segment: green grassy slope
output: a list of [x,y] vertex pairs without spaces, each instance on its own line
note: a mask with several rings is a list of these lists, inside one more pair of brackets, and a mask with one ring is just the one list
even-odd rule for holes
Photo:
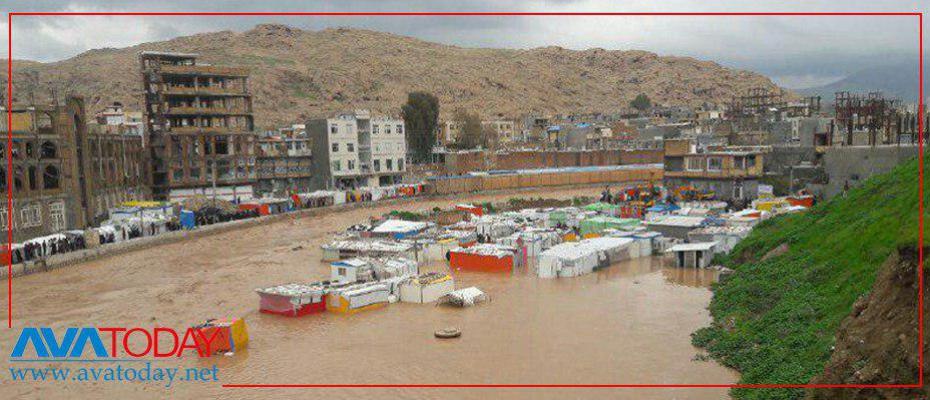
[[[742,372],[741,383],[806,383],[823,369],[829,357],[838,325],[850,312],[852,304],[872,287],[878,266],[900,245],[916,245],[918,238],[918,169],[916,159],[898,167],[890,173],[874,177],[841,197],[819,204],[805,213],[779,216],[762,223],[723,260],[725,265],[737,272],[715,286],[710,310],[715,322],[693,334],[693,341],[722,363]],[[804,389],[734,389],[730,394],[739,399],[798,399],[804,396]],[[762,257],[781,244],[789,245],[786,252],[761,262]]]

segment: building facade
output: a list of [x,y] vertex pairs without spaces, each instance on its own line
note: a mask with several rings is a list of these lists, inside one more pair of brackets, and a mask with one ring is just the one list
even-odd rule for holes
[[87,124],[86,144],[84,144],[86,184],[89,195],[86,208],[87,220],[89,224],[95,225],[107,219],[109,210],[125,202],[152,199],[151,189],[147,182],[148,155],[143,145],[143,139],[131,125],[126,129],[108,129],[114,126],[93,124]]
[[144,136],[144,125],[143,114],[137,111],[133,112],[125,111],[121,103],[116,102],[111,105],[106,107],[101,111],[95,114],[96,123],[109,133],[116,133],[129,135]]
[[684,189],[713,194],[713,198],[728,201],[743,201],[757,198],[759,181],[763,176],[763,158],[768,149],[764,146],[710,146],[700,149],[689,139],[665,140],[664,161],[664,185],[671,190],[675,191]]
[[217,195],[229,199],[252,197],[252,187],[256,180],[256,139],[252,110],[252,98],[248,88],[248,71],[244,69],[197,64],[197,54],[151,52],[140,52],[144,98],[147,144],[151,151],[152,167],[151,174],[153,193],[157,200],[176,200],[200,194],[221,193]]
[[511,120],[485,120],[481,122],[482,128],[487,130],[493,134],[495,143],[504,144],[512,144],[524,142],[524,139],[521,131],[516,130],[515,122]]
[[351,188],[385,186],[400,183],[406,170],[406,144],[403,119],[380,116],[372,117],[367,110],[359,110],[353,113],[341,114],[330,118],[309,120],[306,125],[307,132],[312,143],[314,173],[313,189],[331,188],[347,189]]
[[[140,137],[102,133],[87,126],[84,105],[82,98],[70,97],[61,105],[14,106],[12,123],[9,127],[5,117],[0,122],[0,133],[12,136],[12,169],[8,171],[6,142],[1,145],[0,185],[5,193],[9,190],[13,198],[12,219],[5,203],[0,208],[0,228],[7,229],[12,226],[14,242],[74,229],[81,229],[96,222],[97,216],[106,214],[107,208],[125,200],[142,200],[148,197],[143,168],[146,162]],[[7,186],[8,174],[12,175],[12,187]],[[1,241],[6,242],[6,234]]]
[[311,143],[303,124],[295,124],[289,127],[281,128],[276,131],[258,139],[257,174],[257,182],[255,186],[256,196],[263,196],[284,197],[291,193],[310,192],[313,173]]

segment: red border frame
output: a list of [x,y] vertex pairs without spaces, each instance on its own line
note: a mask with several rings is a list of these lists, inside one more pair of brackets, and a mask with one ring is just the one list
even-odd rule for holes
[[[12,125],[12,23],[14,15],[23,16],[434,16],[661,16],[903,16],[918,17],[919,33],[919,82],[918,119],[919,179],[918,186],[919,204],[918,243],[919,265],[923,265],[924,222],[923,185],[923,133],[924,128],[923,53],[923,12],[917,12],[9,12],[8,17],[8,105],[8,127]],[[872,384],[864,385],[842,384],[222,384],[223,388],[921,388],[924,382],[923,375],[924,356],[923,351],[923,268],[918,268],[919,291],[918,296],[918,384]],[[7,229],[7,247],[8,329],[12,329],[12,224]],[[7,220],[12,222],[12,174],[7,173]],[[7,143],[7,171],[12,171],[12,134],[8,128]]]

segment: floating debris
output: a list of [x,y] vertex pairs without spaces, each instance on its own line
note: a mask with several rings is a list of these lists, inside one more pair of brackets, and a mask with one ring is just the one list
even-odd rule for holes
[[449,327],[449,328],[440,329],[434,332],[434,336],[441,339],[456,338],[461,337],[461,331],[456,328]]
[[469,307],[481,302],[487,301],[489,299],[487,295],[479,289],[475,287],[469,287],[463,289],[455,290],[439,299],[439,304],[449,304],[460,307]]

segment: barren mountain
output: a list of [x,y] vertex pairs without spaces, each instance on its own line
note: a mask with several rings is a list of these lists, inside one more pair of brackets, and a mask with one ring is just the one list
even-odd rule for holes
[[397,114],[409,91],[427,91],[438,95],[444,116],[461,107],[488,116],[499,115],[514,117],[527,113],[617,112],[628,107],[630,99],[643,92],[657,103],[699,105],[704,102],[723,102],[751,87],[776,87],[769,79],[758,74],[725,68],[715,63],[691,58],[662,56],[643,51],[569,50],[553,46],[526,50],[455,47],[381,32],[345,28],[306,31],[281,25],[260,25],[243,33],[227,31],[194,35],[118,49],[95,49],[66,60],[49,63],[19,62],[14,63],[14,97],[19,101],[29,101],[33,93],[40,99],[72,93],[83,95],[93,112],[116,100],[133,109],[140,109],[141,89],[137,53],[143,49],[200,53],[202,63],[250,68],[256,123],[263,128],[303,121],[305,117],[365,107],[381,113]]

